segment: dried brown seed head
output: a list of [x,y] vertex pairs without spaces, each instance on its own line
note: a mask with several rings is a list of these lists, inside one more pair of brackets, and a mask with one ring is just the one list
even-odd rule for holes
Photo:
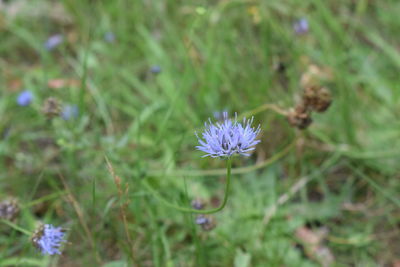
[[296,106],[296,108],[289,111],[287,115],[287,118],[290,125],[299,129],[306,129],[312,122],[311,114],[303,104],[299,104],[301,105]]
[[61,109],[60,101],[58,99],[51,97],[50,97],[46,99],[43,105],[42,110],[46,117],[47,117],[50,119],[60,115]]
[[312,86],[320,85],[321,81],[332,80],[333,75],[331,70],[329,68],[325,67],[320,67],[314,64],[309,64],[306,70],[302,75],[301,78],[300,83],[303,88],[306,88]]
[[327,110],[331,104],[332,102],[332,96],[330,92],[327,88],[323,87],[315,86],[310,86],[312,87],[308,87],[304,90],[303,99],[304,105],[313,110],[317,112],[323,112]]

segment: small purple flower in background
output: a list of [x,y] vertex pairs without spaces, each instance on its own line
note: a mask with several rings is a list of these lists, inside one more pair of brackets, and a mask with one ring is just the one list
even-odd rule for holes
[[192,207],[197,210],[201,210],[205,207],[205,203],[202,199],[196,198],[198,199],[194,199],[191,203]]
[[209,118],[209,124],[205,123],[206,130],[202,134],[202,139],[195,133],[201,146],[196,146],[197,149],[206,153],[208,153],[202,157],[210,156],[214,158],[219,157],[230,157],[235,154],[241,154],[239,155],[249,156],[249,152],[255,149],[254,146],[261,141],[255,139],[260,131],[260,125],[256,128],[252,128],[253,117],[249,120],[243,119],[243,123],[238,123],[236,114],[234,120],[228,119],[228,113],[224,111],[224,122],[212,124]]
[[210,215],[205,215],[201,214],[196,217],[195,222],[198,226],[199,224],[203,230],[208,231],[209,231],[215,228],[217,224],[216,225],[216,221],[214,217]]
[[65,106],[64,106],[61,113],[61,117],[65,120],[71,120],[69,119],[74,118],[78,117],[79,111],[77,105],[67,105]]
[[293,23],[293,28],[295,32],[295,33],[300,35],[308,33],[309,29],[309,27],[308,20],[306,18],[302,18]]
[[27,90],[23,91],[17,96],[17,104],[21,106],[28,106],[31,102],[33,98],[33,95],[31,91]]
[[33,235],[32,240],[33,245],[37,248],[44,254],[52,255],[57,254],[61,254],[60,249],[61,244],[67,241],[64,239],[65,235],[65,230],[60,227],[55,227],[50,224],[46,224],[40,226]]
[[154,74],[159,74],[162,70],[160,66],[158,65],[154,65],[150,68],[150,72]]
[[10,220],[11,221],[15,219],[19,215],[20,211],[20,207],[18,201],[14,198],[10,198],[0,202],[0,219]]
[[205,224],[209,222],[209,219],[203,215],[200,215],[196,217],[195,222],[196,224],[201,225]]
[[44,44],[45,49],[49,51],[50,51],[54,49],[64,41],[64,36],[61,34],[57,34],[50,36]]
[[104,35],[104,40],[109,43],[114,43],[116,39],[115,34],[111,32],[106,32]]

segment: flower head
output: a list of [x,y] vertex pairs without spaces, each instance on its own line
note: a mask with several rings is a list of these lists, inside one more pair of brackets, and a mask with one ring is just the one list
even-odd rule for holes
[[195,133],[201,146],[196,146],[197,149],[206,153],[208,153],[202,157],[210,156],[214,158],[217,157],[229,157],[235,154],[240,154],[245,156],[249,156],[249,152],[255,149],[254,146],[261,141],[255,139],[260,131],[260,126],[254,129],[251,125],[254,119],[247,120],[244,118],[242,123],[238,122],[235,114],[235,120],[228,119],[228,112],[223,113],[224,122],[212,124],[209,118],[209,124],[205,123],[206,130],[202,134],[203,140]]
[[49,51],[53,50],[54,49],[64,41],[64,36],[61,34],[56,34],[49,37],[44,44],[45,49]]
[[192,207],[197,210],[201,210],[205,207],[205,203],[204,200],[200,199],[201,198],[198,198],[194,199],[191,203]]
[[46,224],[40,226],[35,232],[32,238],[33,245],[41,250],[42,254],[47,254],[52,255],[57,254],[61,254],[59,249],[62,243],[66,241],[64,238],[66,232],[60,227],[55,227],[50,224]]
[[0,203],[0,219],[13,220],[17,217],[20,211],[19,205],[17,200],[13,198],[5,200],[1,202]]
[[303,100],[304,104],[310,108],[312,110],[318,112],[324,112],[328,109],[332,102],[332,96],[330,92],[327,88],[319,86],[310,86],[306,88],[305,89],[303,95]]
[[78,107],[77,105],[67,105],[62,109],[61,116],[64,120],[71,120],[69,119],[74,118],[78,117],[79,112]]
[[60,101],[56,98],[52,97],[48,97],[44,102],[44,104],[42,108],[42,112],[44,113],[46,117],[50,119],[54,117],[59,115],[61,110],[60,103]]
[[150,72],[154,74],[158,74],[162,71],[161,66],[157,65],[153,65],[152,67],[151,65]]
[[104,40],[109,43],[114,43],[116,39],[115,34],[112,32],[106,32],[104,35]]
[[203,215],[200,215],[196,217],[195,222],[196,224],[200,225],[205,224],[209,222],[209,218],[208,218]]
[[200,214],[195,218],[195,222],[198,226],[199,224],[203,230],[208,231],[209,231],[215,228],[217,224],[216,225],[216,221],[214,217],[210,215],[206,215]]
[[33,98],[33,95],[31,91],[25,90],[26,91],[22,91],[17,97],[17,104],[21,106],[28,106],[31,102]]
[[311,125],[312,121],[311,113],[308,108],[308,107],[303,104],[305,103],[299,103],[299,104],[295,106],[297,107],[290,109],[286,116],[289,123],[292,127],[295,127],[302,130],[305,129]]
[[302,18],[293,23],[293,28],[295,32],[295,33],[300,35],[305,34],[309,31],[309,27],[308,20],[306,18]]

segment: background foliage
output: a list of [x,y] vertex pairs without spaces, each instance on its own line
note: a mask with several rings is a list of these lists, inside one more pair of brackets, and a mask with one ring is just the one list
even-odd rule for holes
[[[15,223],[32,232],[39,221],[68,228],[68,243],[60,257],[43,257],[31,245],[28,238],[6,225],[0,225],[0,266],[296,266],[388,266],[399,262],[399,124],[400,84],[398,78],[400,59],[398,47],[400,2],[392,0],[328,1],[309,0],[261,1],[229,0],[211,1],[168,1],[154,0],[78,1],[11,0],[0,2],[0,130],[1,198],[17,197],[21,205],[21,214]],[[235,175],[229,205],[215,216],[217,224],[214,230],[204,231],[194,223],[194,216],[173,210],[163,205],[143,187],[141,181],[146,178],[165,198],[187,206],[194,198],[203,198],[210,207],[219,203],[223,191],[225,175],[211,171],[225,166],[223,160],[203,158],[194,148],[197,142],[194,131],[200,131],[205,120],[222,110],[253,115],[262,128],[261,144],[250,158],[235,158],[234,167],[249,167]],[[286,109],[295,105],[302,93],[301,78],[308,74],[310,66],[316,66],[326,74],[321,83],[332,92],[333,104],[324,114],[313,114],[313,124],[303,131],[292,128],[285,117],[271,110],[256,110],[267,103]],[[42,112],[47,97],[57,98],[62,105],[77,105],[78,115],[65,120],[59,117],[48,119]],[[22,90],[29,90],[35,95],[30,106],[18,106],[15,99]],[[305,17],[310,25],[307,34],[295,34],[292,24]],[[53,34],[63,34],[63,42],[50,51],[43,44]],[[252,168],[283,151],[287,153],[264,168]],[[106,156],[112,166],[107,167]]]

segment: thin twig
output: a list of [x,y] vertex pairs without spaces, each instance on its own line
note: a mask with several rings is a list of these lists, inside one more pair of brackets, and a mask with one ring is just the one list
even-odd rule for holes
[[310,176],[306,176],[302,178],[291,187],[288,192],[287,192],[279,197],[275,204],[274,204],[270,207],[266,209],[265,214],[263,219],[263,223],[264,225],[268,224],[270,220],[276,212],[278,207],[278,206],[282,205],[288,201],[292,195],[296,193],[308,183],[311,178]]
[[288,112],[277,105],[275,104],[270,104],[266,103],[252,110],[246,112],[242,114],[239,118],[240,119],[245,117],[254,116],[254,115],[267,110],[271,110],[283,116],[287,116]]

